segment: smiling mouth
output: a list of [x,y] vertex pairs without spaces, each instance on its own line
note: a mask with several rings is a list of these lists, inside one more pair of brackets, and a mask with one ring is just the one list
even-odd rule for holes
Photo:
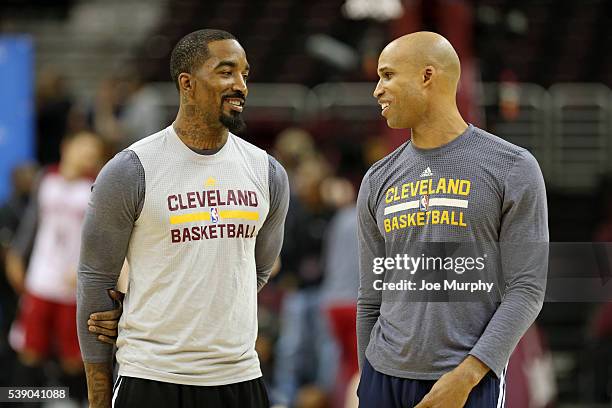
[[382,102],[380,103],[381,109],[381,115],[385,116],[384,115],[385,113],[388,109],[390,105],[391,104],[386,102]]
[[245,100],[241,98],[224,98],[223,102],[227,104],[230,108],[231,110],[239,112],[242,112],[244,107]]

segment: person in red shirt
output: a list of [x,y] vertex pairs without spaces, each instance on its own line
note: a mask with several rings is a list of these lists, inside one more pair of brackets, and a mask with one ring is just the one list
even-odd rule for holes
[[[22,220],[16,237],[6,256],[7,279],[16,293],[20,294],[19,312],[10,334],[11,345],[19,355],[22,366],[14,371],[14,385],[42,386],[45,382],[40,369],[47,357],[57,354],[71,392],[83,387],[84,381],[82,377],[83,368],[76,329],[76,269],[78,264],[83,217],[88,204],[92,180],[102,164],[103,145],[96,135],[84,132],[65,138],[62,145],[59,165],[46,168],[39,177],[38,185]],[[31,250],[31,256],[26,268],[26,256]]]

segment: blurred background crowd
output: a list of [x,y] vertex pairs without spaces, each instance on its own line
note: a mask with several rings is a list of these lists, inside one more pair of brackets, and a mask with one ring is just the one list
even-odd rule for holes
[[[612,242],[612,82],[612,1],[498,0],[223,0],[2,0],[0,10],[0,156],[0,385],[68,384],[75,399],[81,398],[84,378],[60,333],[46,333],[48,356],[28,356],[20,347],[20,314],[28,288],[41,278],[50,293],[57,289],[58,302],[71,300],[61,292],[75,289],[71,280],[31,276],[34,248],[49,240],[58,248],[71,248],[79,237],[68,229],[65,237],[40,236],[57,208],[47,208],[39,199],[45,188],[67,188],[78,181],[91,183],[97,171],[116,152],[170,124],[179,100],[169,77],[169,52],[184,34],[205,27],[225,29],[236,35],[246,51],[251,71],[245,118],[249,127],[243,137],[273,154],[288,170],[292,193],[283,249],[277,273],[260,294],[258,352],[273,403],[298,407],[355,407],[356,355],[355,320],[358,281],[355,200],[360,181],[369,166],[409,138],[409,132],[388,130],[372,95],[377,79],[377,56],[387,42],[406,33],[421,30],[437,31],[451,40],[462,61],[462,76],[458,101],[465,119],[531,151],[539,161],[548,187],[550,238],[553,242]],[[507,407],[612,407],[612,302],[546,302],[538,320],[519,344],[509,364]],[[69,265],[75,254],[52,251]],[[40,334],[45,338],[45,324],[41,315]],[[75,207],[73,213],[82,216],[82,209]]]

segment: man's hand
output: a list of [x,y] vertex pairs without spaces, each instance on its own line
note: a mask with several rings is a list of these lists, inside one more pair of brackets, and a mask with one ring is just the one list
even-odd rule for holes
[[489,369],[486,365],[476,358],[470,355],[455,369],[443,375],[434,385],[430,391],[414,408],[463,408],[471,391],[480,381],[485,376]]
[[118,331],[117,333],[118,322],[122,314],[122,303],[125,295],[121,292],[111,289],[107,291],[111,298],[119,303],[119,307],[117,309],[101,312],[92,313],[88,322],[88,327],[89,331],[98,334],[98,340],[109,344],[114,345],[117,337]]

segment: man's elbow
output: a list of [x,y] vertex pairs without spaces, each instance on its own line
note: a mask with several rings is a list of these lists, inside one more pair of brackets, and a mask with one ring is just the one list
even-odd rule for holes
[[257,275],[257,292],[261,291],[262,288],[266,285],[269,280],[271,275],[270,270],[263,272],[258,272]]
[[380,302],[364,302],[361,298],[357,303],[357,316],[360,318],[377,318],[380,313]]
[[530,283],[526,283],[521,285],[517,285],[508,289],[505,298],[513,297],[516,298],[516,302],[521,305],[533,315],[533,319],[535,319],[543,307],[545,299],[545,286],[541,286]]

